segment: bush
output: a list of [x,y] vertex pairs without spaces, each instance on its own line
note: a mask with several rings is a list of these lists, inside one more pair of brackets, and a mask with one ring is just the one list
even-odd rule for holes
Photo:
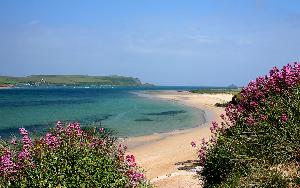
[[299,186],[300,168],[300,80],[300,67],[298,63],[289,64],[281,69],[273,68],[268,76],[259,77],[254,81],[250,82],[248,86],[243,88],[239,96],[229,103],[225,110],[227,115],[221,115],[223,121],[220,126],[214,121],[211,127],[212,136],[209,142],[203,141],[200,149],[199,147],[199,156],[201,164],[204,167],[201,173],[205,180],[205,187],[276,187]]
[[218,107],[224,107],[228,106],[228,103],[226,102],[224,103],[216,103],[215,106]]
[[97,131],[96,128],[81,129],[79,123],[71,123],[64,127],[61,122],[57,122],[56,128],[51,129],[45,136],[33,140],[29,137],[29,133],[23,128],[20,128],[21,139],[12,138],[11,142],[3,141],[0,145],[0,187],[133,187],[142,186],[146,184],[144,176],[138,169],[135,162],[134,156],[130,155],[125,156],[124,154],[126,147],[122,145],[117,145],[116,139],[108,132],[101,128]]

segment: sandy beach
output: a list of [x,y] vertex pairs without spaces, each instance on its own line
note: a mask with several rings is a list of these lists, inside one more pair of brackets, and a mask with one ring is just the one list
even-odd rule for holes
[[0,89],[9,89],[14,87],[14,85],[0,85]]
[[210,134],[209,128],[212,120],[219,122],[221,120],[219,116],[224,112],[224,108],[215,107],[214,104],[230,101],[233,95],[225,94],[193,94],[188,92],[168,91],[156,91],[149,94],[154,97],[165,100],[169,100],[205,110],[207,122],[194,128],[183,130],[177,130],[167,133],[162,133],[145,136],[127,138],[125,143],[128,147],[128,154],[134,154],[139,165],[146,171],[145,173],[148,179],[157,187],[168,187],[172,188],[179,187],[201,187],[201,182],[197,179],[195,166],[197,158],[197,154],[196,149],[191,147],[190,143],[193,141],[199,142],[202,138],[209,138]]
[[0,86],[0,89],[9,89],[13,87],[8,87]]

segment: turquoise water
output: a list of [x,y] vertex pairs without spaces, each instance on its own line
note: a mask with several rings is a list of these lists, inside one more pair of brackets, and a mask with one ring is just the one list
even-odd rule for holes
[[[118,132],[118,136],[136,136],[162,132],[193,127],[205,122],[204,112],[200,110],[168,101],[146,97],[142,97],[134,93],[140,90],[145,90],[145,88],[123,87],[111,88],[106,89],[100,88],[31,88],[0,90],[0,136],[5,137],[16,133],[19,127],[24,127],[35,132],[42,132],[55,125],[55,122],[59,120],[64,122],[79,121],[84,126],[91,125],[113,129]],[[150,89],[172,89],[166,88],[156,87]]]

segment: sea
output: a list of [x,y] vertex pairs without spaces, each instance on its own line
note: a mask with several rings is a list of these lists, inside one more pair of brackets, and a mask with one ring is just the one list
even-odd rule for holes
[[185,86],[169,87],[165,86],[143,87],[137,87],[29,87],[6,89],[0,89],[0,137],[7,138],[18,134],[18,128],[23,127],[35,135],[42,134],[50,128],[55,126],[57,121],[61,121],[65,123],[74,122],[78,122],[83,126],[103,127],[112,131],[119,137],[128,137],[146,135],[156,133],[160,133],[195,127],[206,122],[206,112],[202,110],[180,104],[173,101],[164,100],[145,95],[148,91],[169,90],[173,90],[182,91],[196,89],[207,89],[207,87],[183,87]]

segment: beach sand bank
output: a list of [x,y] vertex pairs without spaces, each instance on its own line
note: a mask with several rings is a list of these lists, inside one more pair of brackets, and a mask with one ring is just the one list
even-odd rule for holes
[[128,147],[128,154],[134,154],[139,165],[146,171],[145,173],[148,179],[157,187],[168,187],[172,188],[179,187],[200,187],[201,182],[197,179],[195,169],[193,166],[197,159],[197,154],[196,149],[191,147],[191,141],[195,141],[199,143],[202,138],[209,138],[210,134],[209,128],[212,120],[219,122],[221,121],[220,114],[224,113],[224,108],[214,107],[215,103],[223,103],[231,100],[232,95],[226,94],[193,94],[188,92],[168,91],[154,91],[148,92],[151,96],[166,100],[169,100],[197,108],[201,109],[206,111],[206,116],[207,122],[194,128],[183,130],[177,130],[167,133],[162,133],[145,136],[126,138],[125,143]]
[[14,87],[14,85],[0,85],[0,89],[9,89]]

